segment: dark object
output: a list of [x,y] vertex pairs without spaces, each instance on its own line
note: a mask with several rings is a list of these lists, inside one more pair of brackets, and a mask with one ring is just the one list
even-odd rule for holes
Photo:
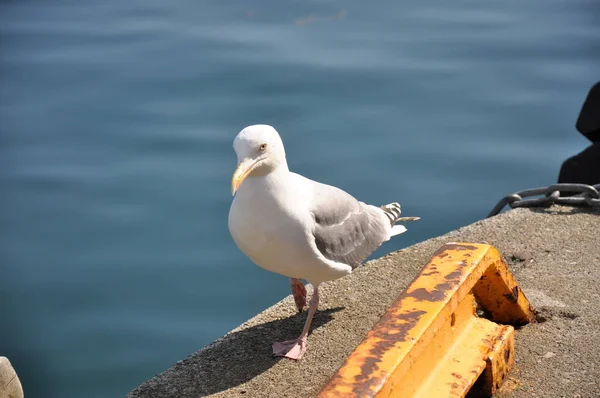
[[597,82],[590,90],[580,112],[576,125],[577,130],[591,141],[594,143],[600,142],[600,82]]
[[[497,215],[508,204],[511,208],[522,207],[547,207],[553,204],[557,204],[575,206],[581,206],[600,207],[600,184],[593,186],[582,184],[567,183],[563,184],[557,184],[547,187],[529,189],[517,192],[502,198],[488,215],[487,218]],[[523,199],[532,196],[542,196],[538,198],[528,199]],[[576,196],[568,196],[574,194],[575,192]]]
[[594,143],[579,154],[569,158],[562,164],[558,180],[559,183],[571,183],[594,184],[600,183],[600,82],[597,82],[590,90],[586,99],[582,107],[576,123],[577,130]]
[[[580,153],[567,159],[563,164],[559,173],[558,184],[546,187],[528,189],[506,196],[499,201],[486,218],[498,215],[507,204],[512,208],[521,207],[545,207],[556,203],[561,205],[600,207],[600,80],[591,88],[583,105],[576,123],[576,127],[578,131],[594,143]],[[538,196],[538,198],[524,199],[532,196]]]
[[559,173],[558,182],[563,183],[569,182],[571,183],[594,184],[600,183],[600,142],[596,142],[580,153],[574,156],[569,158],[563,163]]

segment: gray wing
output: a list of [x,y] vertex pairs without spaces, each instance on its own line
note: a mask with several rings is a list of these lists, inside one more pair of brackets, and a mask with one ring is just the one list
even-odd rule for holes
[[340,189],[327,185],[317,183],[311,211],[315,221],[314,236],[316,247],[326,259],[350,265],[353,269],[357,267],[388,238],[390,224],[386,222],[386,218],[377,213],[377,209],[359,202],[353,197]]

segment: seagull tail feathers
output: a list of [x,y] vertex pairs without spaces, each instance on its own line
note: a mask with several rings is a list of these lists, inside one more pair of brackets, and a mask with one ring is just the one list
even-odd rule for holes
[[400,217],[401,213],[401,207],[399,203],[394,202],[380,207],[388,218],[392,227],[391,230],[390,237],[398,235],[403,233],[407,231],[406,227],[402,225],[396,225],[397,223],[402,222],[411,221],[415,221],[420,219],[420,217]]
[[394,236],[399,235],[407,231],[407,229],[405,226],[401,225],[393,225],[391,229],[390,237]]

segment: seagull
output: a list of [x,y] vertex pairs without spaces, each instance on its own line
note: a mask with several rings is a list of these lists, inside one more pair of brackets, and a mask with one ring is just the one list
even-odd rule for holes
[[339,188],[314,181],[289,170],[282,140],[276,129],[268,125],[252,125],[243,129],[234,139],[233,146],[237,156],[238,163],[230,184],[233,197],[228,219],[229,231],[237,247],[257,265],[269,271],[283,275],[289,278],[296,306],[300,312],[306,304],[306,290],[301,280],[305,280],[314,287],[304,328],[297,339],[272,343],[273,355],[298,360],[305,354],[310,326],[319,303],[319,286],[324,282],[334,280],[349,274],[385,241],[406,231],[405,226],[396,223],[419,220],[419,217],[400,217],[401,207],[397,202],[379,207],[363,203]]

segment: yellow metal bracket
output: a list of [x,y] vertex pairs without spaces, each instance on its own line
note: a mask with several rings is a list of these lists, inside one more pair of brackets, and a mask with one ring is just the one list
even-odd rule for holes
[[[318,397],[464,397],[467,393],[491,397],[499,387],[514,361],[514,325],[522,325],[533,321],[533,309],[496,249],[490,245],[466,243],[450,243],[442,246],[351,355],[320,393]],[[477,317],[477,307],[485,312],[487,318]]]

